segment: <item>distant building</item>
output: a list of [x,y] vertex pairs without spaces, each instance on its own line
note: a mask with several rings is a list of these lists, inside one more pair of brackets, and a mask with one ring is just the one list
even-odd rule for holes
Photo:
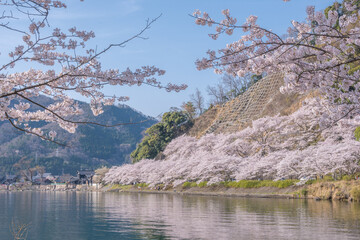
[[42,177],[49,179],[49,178],[53,178],[52,174],[50,173],[44,173],[43,172]]
[[66,174],[59,176],[55,178],[55,183],[66,184],[78,184],[79,182],[79,178],[72,176],[69,174]]
[[38,178],[34,179],[33,184],[42,185],[49,185],[53,183],[52,181],[46,178],[42,177],[43,178]]
[[42,175],[38,174],[32,178],[32,182],[39,184],[39,183],[42,184],[50,184],[56,180],[54,176],[53,177],[51,173],[43,173]]
[[80,185],[81,184],[83,184],[92,185],[93,181],[93,177],[95,174],[96,173],[92,170],[78,170],[77,173]]

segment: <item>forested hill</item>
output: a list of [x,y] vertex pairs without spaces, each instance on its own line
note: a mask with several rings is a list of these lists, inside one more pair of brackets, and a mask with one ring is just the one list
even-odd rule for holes
[[[35,123],[37,126],[41,126],[45,130],[55,130],[57,134],[56,140],[64,143],[70,147],[62,147],[54,143],[44,141],[37,137],[25,134],[15,129],[7,122],[0,122],[0,174],[5,174],[17,171],[13,164],[26,161],[32,166],[44,166],[46,172],[50,172],[54,174],[68,173],[75,174],[76,170],[83,168],[96,168],[102,166],[120,165],[125,162],[129,162],[129,155],[135,148],[137,143],[141,141],[145,129],[156,123],[155,119],[144,115],[125,105],[113,106],[105,106],[104,113],[96,117],[92,115],[89,105],[83,102],[78,102],[85,113],[81,116],[77,117],[77,120],[84,120],[109,125],[120,123],[139,122],[143,123],[118,126],[109,128],[93,125],[82,125],[78,127],[75,134],[71,134],[65,131],[53,123],[48,124],[43,122]],[[38,99],[38,103],[47,105],[54,100],[42,96]],[[36,110],[36,106],[32,106],[32,110]]]

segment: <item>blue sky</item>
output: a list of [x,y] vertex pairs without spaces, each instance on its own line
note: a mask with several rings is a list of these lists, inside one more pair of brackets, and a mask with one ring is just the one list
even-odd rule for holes
[[261,26],[271,29],[280,35],[285,33],[292,20],[302,21],[305,17],[305,10],[307,5],[315,5],[317,10],[323,9],[334,2],[333,0],[293,0],[287,3],[280,0],[162,0],[86,0],[82,2],[74,0],[67,0],[67,10],[58,10],[49,19],[51,27],[59,27],[67,29],[75,25],[78,29],[93,30],[96,35],[96,39],[91,41],[88,45],[100,49],[111,43],[121,42],[137,33],[144,25],[146,20],[162,15],[145,35],[149,40],[142,40],[138,39],[131,42],[124,48],[118,48],[102,57],[103,67],[123,70],[129,67],[134,69],[143,65],[154,65],[162,69],[166,70],[166,74],[159,79],[164,83],[184,83],[188,85],[188,89],[180,93],[171,92],[149,87],[111,87],[103,89],[108,95],[129,96],[131,100],[125,103],[149,116],[156,116],[169,110],[170,107],[179,107],[198,87],[206,97],[206,86],[216,84],[221,76],[214,74],[212,70],[197,71],[194,63],[197,58],[203,57],[208,49],[218,49],[224,47],[226,43],[233,41],[241,36],[242,32],[235,32],[233,36],[222,36],[216,41],[209,38],[207,34],[214,31],[210,28],[194,25],[194,19],[189,16],[195,9],[206,11],[215,19],[221,19],[221,10],[229,9],[232,16],[236,17],[239,23],[243,23],[249,15],[258,15],[258,22]]

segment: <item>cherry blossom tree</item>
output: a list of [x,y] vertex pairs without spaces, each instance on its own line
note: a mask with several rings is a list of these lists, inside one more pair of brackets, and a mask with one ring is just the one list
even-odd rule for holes
[[[76,102],[68,96],[70,92],[79,94],[89,99],[92,112],[95,116],[102,113],[104,105],[113,104],[116,100],[124,101],[129,98],[125,96],[106,96],[102,90],[105,85],[122,86],[139,86],[144,84],[172,91],[179,91],[185,89],[187,85],[177,85],[171,84],[163,85],[155,78],[164,75],[165,71],[153,66],[144,66],[134,70],[127,68],[123,71],[116,69],[104,69],[101,64],[100,57],[117,47],[124,47],[126,43],[138,38],[144,39],[143,34],[157,19],[148,20],[145,25],[137,34],[122,42],[111,44],[100,50],[85,46],[86,42],[96,36],[93,31],[83,31],[73,27],[66,31],[56,28],[51,28],[48,18],[54,9],[66,8],[64,1],[48,0],[1,0],[2,15],[0,15],[0,26],[3,36],[14,35],[20,39],[21,43],[8,52],[4,47],[1,51],[2,59],[7,58],[0,66],[0,121],[8,121],[16,128],[27,133],[35,135],[47,140],[53,140],[56,135],[55,131],[45,132],[39,128],[33,128],[29,123],[38,121],[53,122],[73,134],[79,124],[99,124],[95,122],[84,122],[76,121],[74,116],[79,115],[82,111]],[[43,105],[35,99],[41,94],[53,98],[55,102],[48,105]],[[17,69],[25,66],[29,70],[18,73]],[[41,110],[35,111],[29,110],[32,104]]]
[[253,121],[252,126],[233,134],[208,134],[198,139],[184,135],[171,141],[164,151],[165,159],[158,161],[145,159],[137,163],[111,168],[103,180],[110,183],[130,184],[144,182],[154,186],[158,184],[167,184],[178,185],[187,181],[198,182],[207,181],[211,184],[223,181],[249,179],[265,179],[298,178],[311,175],[321,175],[337,173],[342,174],[351,174],[360,171],[360,142],[356,141],[353,132],[356,126],[353,122],[346,119],[342,119],[329,128],[319,131],[319,122],[322,116],[327,109],[325,100],[317,99],[310,99],[297,111],[288,116],[282,116],[266,117]]
[[237,25],[237,19],[231,16],[229,10],[223,10],[224,19],[220,21],[213,20],[207,12],[195,11],[193,15],[197,24],[204,26],[215,26],[215,32],[208,35],[215,40],[223,34],[231,35],[238,30],[243,30],[244,34],[236,41],[217,51],[209,50],[207,58],[197,60],[196,65],[199,70],[213,68],[217,74],[225,73],[242,77],[250,72],[257,74],[283,72],[285,84],[280,90],[286,92],[298,92],[303,93],[310,90],[317,90],[329,103],[329,111],[323,115],[323,123],[332,123],[344,117],[360,123],[360,53],[360,46],[359,1],[351,0],[344,0],[341,4],[337,3],[325,10],[316,12],[314,7],[310,6],[307,9],[307,18],[305,22],[292,21],[293,26],[288,29],[288,37],[284,38],[270,30],[263,28],[257,24],[258,16],[249,16],[243,25]]

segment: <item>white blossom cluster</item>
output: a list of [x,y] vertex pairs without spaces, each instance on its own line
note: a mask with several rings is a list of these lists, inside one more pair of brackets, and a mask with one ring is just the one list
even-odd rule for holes
[[265,179],[298,178],[305,176],[322,175],[333,173],[351,174],[360,170],[360,142],[356,141],[353,133],[356,126],[353,121],[342,119],[336,123],[320,129],[320,119],[328,110],[324,101],[317,99],[310,99],[299,110],[288,116],[265,117],[254,121],[252,126],[233,134],[209,134],[198,139],[184,135],[173,140],[166,148],[164,152],[166,159],[159,161],[146,159],[134,164],[129,164],[117,167],[112,167],[103,180],[109,183],[129,184],[143,182],[153,186],[157,184],[178,185],[188,181],[198,182],[207,181],[211,184],[223,181],[249,179]]
[[228,10],[223,11],[225,19],[219,22],[214,21],[206,12],[195,11],[193,15],[196,20],[196,24],[210,26],[215,25],[216,33],[210,35],[213,39],[217,39],[221,33],[232,34],[235,29],[242,29],[244,33],[237,41],[227,44],[226,47],[217,51],[209,50],[207,58],[197,60],[196,65],[199,70],[213,68],[217,74],[225,73],[242,76],[250,72],[257,74],[267,73],[268,74],[280,72],[284,73],[285,86],[281,90],[285,92],[304,92],[315,89],[321,93],[330,104],[333,113],[322,117],[335,119],[345,116],[349,118],[359,116],[360,112],[360,57],[360,32],[359,9],[357,1],[351,0],[343,0],[343,4],[337,4],[325,14],[324,12],[316,12],[313,6],[307,7],[307,18],[305,22],[299,22],[293,21],[287,37],[282,37],[258,25],[256,16],[250,16],[242,26],[236,25],[236,19],[231,17]]

